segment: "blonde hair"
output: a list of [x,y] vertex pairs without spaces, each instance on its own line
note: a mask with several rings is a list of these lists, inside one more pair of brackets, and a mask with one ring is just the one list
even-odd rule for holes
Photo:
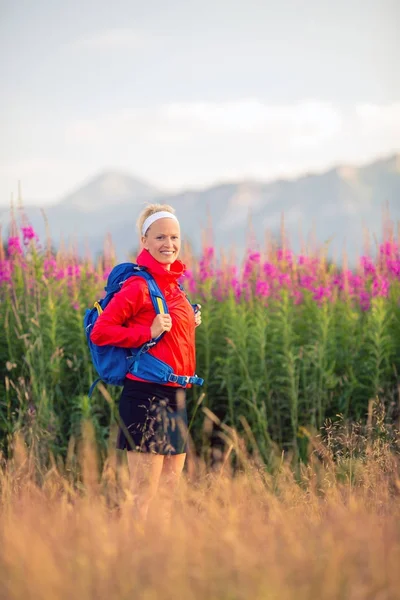
[[139,234],[139,238],[142,239],[142,227],[146,219],[150,216],[156,213],[161,211],[165,211],[169,212],[173,214],[175,213],[175,209],[169,205],[165,204],[154,203],[152,204],[148,204],[141,212],[137,221],[137,226]]

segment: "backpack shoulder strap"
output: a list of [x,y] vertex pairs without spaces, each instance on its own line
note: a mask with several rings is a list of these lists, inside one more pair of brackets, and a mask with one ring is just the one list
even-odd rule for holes
[[150,295],[156,314],[167,314],[169,313],[167,304],[164,296],[152,275],[146,270],[137,270],[135,274],[143,278],[147,281],[148,286]]

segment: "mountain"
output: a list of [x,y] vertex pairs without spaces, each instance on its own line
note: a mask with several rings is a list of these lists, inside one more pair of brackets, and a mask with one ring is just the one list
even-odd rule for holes
[[128,205],[132,198],[146,200],[160,193],[157,189],[126,174],[114,171],[107,171],[100,174],[66,197],[59,204],[67,207],[76,209],[81,212],[94,213],[100,210],[106,210],[110,208],[110,198],[112,198],[114,203],[121,205],[125,204]]
[[[127,212],[132,210],[132,206],[136,207],[132,213],[133,217],[145,203],[161,193],[158,189],[128,175],[117,171],[105,171],[87,182],[55,204],[44,206],[44,212],[50,228],[52,238],[56,246],[61,239],[75,239],[83,249],[83,240],[87,240],[88,247],[95,253],[102,250],[105,234],[109,231],[115,231],[123,221]],[[45,238],[45,223],[41,206],[30,206],[24,207],[24,212],[41,240]],[[0,223],[7,227],[10,219],[10,213],[9,208],[2,208],[0,212]]]
[[[55,244],[62,236],[77,239],[82,250],[85,244],[95,253],[102,251],[105,236],[108,231],[113,239],[118,258],[122,260],[137,247],[136,219],[145,202],[150,201],[172,204],[181,222],[184,238],[190,241],[195,250],[200,250],[203,232],[211,222],[213,243],[218,247],[229,248],[235,247],[238,253],[242,253],[248,244],[264,244],[266,231],[275,237],[279,236],[283,213],[286,232],[293,250],[297,252],[301,250],[302,240],[321,244],[328,243],[328,256],[339,259],[345,247],[352,264],[363,249],[363,226],[380,240],[381,236],[384,208],[388,204],[391,219],[396,222],[400,219],[400,153],[360,167],[343,165],[319,174],[308,174],[292,180],[283,179],[265,183],[254,181],[225,183],[201,190],[187,190],[177,194],[167,194],[127,175],[111,171],[102,173],[56,204],[46,207],[45,211]],[[30,206],[24,210],[41,238],[44,234],[43,217],[39,208]],[[6,209],[0,216],[0,221],[4,223],[10,218]]]

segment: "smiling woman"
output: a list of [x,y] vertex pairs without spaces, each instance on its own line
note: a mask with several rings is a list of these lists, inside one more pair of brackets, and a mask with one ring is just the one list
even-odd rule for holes
[[155,358],[169,365],[180,378],[186,380],[186,385],[171,382],[163,384],[158,381],[155,373],[143,380],[141,371],[131,369],[126,377],[119,402],[119,413],[123,426],[118,432],[117,449],[128,451],[128,461],[132,482],[132,490],[136,500],[136,516],[145,520],[153,498],[162,494],[160,509],[167,518],[171,510],[172,494],[178,482],[185,463],[187,438],[187,418],[185,388],[200,379],[195,376],[195,328],[202,322],[198,304],[195,311],[178,283],[185,270],[185,266],[178,258],[181,246],[179,221],[174,214],[174,209],[168,205],[150,204],[140,214],[137,224],[142,248],[136,262],[151,274],[164,297],[168,311],[155,314],[147,282],[142,277],[132,277],[124,282],[120,290],[112,299],[98,318],[91,334],[91,341],[99,346],[108,345],[130,348],[137,348],[148,342],[154,342],[147,352]]
[[[142,222],[144,215],[139,221],[139,225],[142,237],[141,240],[143,247],[157,260],[163,264],[168,270],[179,254],[181,245],[180,234],[180,226],[178,220],[170,210],[160,210],[151,214]],[[170,209],[169,205],[164,205],[164,208]]]

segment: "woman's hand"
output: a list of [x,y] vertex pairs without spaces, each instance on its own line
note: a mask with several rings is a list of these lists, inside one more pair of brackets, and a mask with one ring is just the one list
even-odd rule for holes
[[201,315],[201,305],[197,303],[197,307],[195,313],[195,326],[198,327],[201,323],[202,322]]
[[172,327],[172,322],[170,314],[158,314],[153,321],[151,328],[151,333],[152,339],[159,337],[164,331],[169,332]]

